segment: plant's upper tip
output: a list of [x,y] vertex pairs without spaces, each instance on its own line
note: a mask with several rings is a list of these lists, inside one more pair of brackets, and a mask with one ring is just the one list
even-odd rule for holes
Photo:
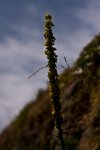
[[52,16],[48,13],[46,13],[45,16],[46,19],[52,19]]

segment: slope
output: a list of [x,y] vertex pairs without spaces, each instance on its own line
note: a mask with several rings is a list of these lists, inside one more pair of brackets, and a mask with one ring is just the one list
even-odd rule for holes
[[[62,102],[63,111],[64,119],[63,127],[64,131],[64,137],[66,148],[66,150],[100,150],[100,35],[98,35],[85,47],[84,47],[78,59],[71,68],[65,69],[65,71],[59,76],[60,82]],[[42,90],[39,91],[36,101],[29,104],[21,111],[19,116],[4,130],[0,136],[0,150],[56,150],[60,150],[60,144],[57,136],[57,132],[54,126],[54,122],[51,113],[51,106],[48,89],[44,91]]]

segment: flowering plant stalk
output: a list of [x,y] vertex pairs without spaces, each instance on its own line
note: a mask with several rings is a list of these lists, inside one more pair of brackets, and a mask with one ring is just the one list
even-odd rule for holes
[[46,45],[45,55],[47,55],[48,63],[48,69],[49,69],[48,73],[49,83],[50,95],[52,102],[53,110],[53,114],[55,117],[56,128],[57,128],[59,133],[58,134],[59,139],[61,142],[61,144],[62,150],[65,150],[65,146],[63,136],[63,132],[62,127],[63,119],[61,111],[62,107],[61,106],[61,101],[60,90],[58,76],[56,62],[57,64],[57,56],[55,52],[56,50],[57,49],[53,47],[55,43],[55,37],[53,36],[52,27],[55,25],[52,22],[52,16],[48,14],[45,17],[45,35],[44,33],[45,41],[45,47]]

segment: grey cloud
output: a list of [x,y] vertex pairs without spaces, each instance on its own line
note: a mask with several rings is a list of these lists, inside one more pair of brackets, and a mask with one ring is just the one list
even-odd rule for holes
[[89,28],[87,29],[94,34],[92,35],[98,34],[100,31],[100,22],[99,18],[100,12],[100,1],[96,0],[96,1],[91,0],[90,3],[91,8],[90,6],[89,8],[89,4],[86,8],[80,10],[78,14],[77,13],[77,17],[81,20],[79,21],[83,23],[81,24],[83,24],[85,28]]
[[[29,101],[34,98],[38,89],[45,86],[46,78],[46,72],[44,71],[36,76],[29,80],[27,80],[28,76],[33,72],[37,70],[41,65],[45,63],[45,60],[43,56],[43,49],[41,48],[41,44],[35,43],[35,45],[32,43],[31,42],[23,43],[11,38],[12,39],[8,38],[10,39],[4,44],[6,45],[1,44],[0,47],[0,93],[0,106],[2,106],[2,110],[0,107],[0,112],[2,111],[2,113],[0,113],[0,122],[3,121],[0,124],[0,129],[3,129],[14,117],[25,104]],[[9,109],[10,113],[8,114],[7,112]],[[9,116],[7,115],[12,114]]]
[[0,39],[3,40],[7,37],[12,36],[12,37],[16,37],[18,39],[23,39],[25,35],[24,36],[23,30],[19,32],[19,28],[26,27],[27,29],[27,27],[29,28],[34,27],[32,28],[36,27],[37,23],[38,22],[34,21],[35,19],[36,13],[37,15],[37,10],[35,6],[31,0],[27,1],[26,0],[24,1],[14,0],[6,1],[8,0],[3,1],[1,0],[0,3]]
[[[57,30],[54,31],[60,30],[58,31],[63,34],[65,33],[66,30],[66,33],[73,32],[73,29],[77,28],[80,26],[80,22],[79,21],[75,16],[75,12],[80,8],[82,8],[86,6],[89,0],[87,1],[83,1],[77,0],[77,2],[72,0],[64,0],[63,2],[59,0],[58,2],[54,1],[55,0],[48,1],[44,0],[42,3],[38,0],[36,1],[28,0],[9,0],[11,1],[4,0],[6,1],[1,0],[0,3],[0,21],[1,19],[0,28],[0,38],[2,42],[3,40],[7,39],[5,38],[10,36],[15,37],[19,40],[21,40],[25,42],[29,39],[33,37],[36,30],[40,31],[39,34],[42,35],[43,25],[43,19],[44,15],[46,12],[50,12],[53,15],[57,25],[56,26]],[[30,29],[31,34],[28,34],[28,33]],[[64,26],[63,27],[63,28],[60,27]],[[27,33],[25,32],[28,31]]]

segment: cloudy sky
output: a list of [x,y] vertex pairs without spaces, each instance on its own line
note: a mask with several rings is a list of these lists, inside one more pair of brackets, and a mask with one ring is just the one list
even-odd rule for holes
[[[38,89],[46,87],[47,79],[47,69],[42,70],[35,76],[29,80],[26,79],[31,73],[35,71],[39,68],[47,64],[47,61],[44,52],[45,47],[43,46],[44,40],[43,33],[44,35],[44,16],[46,12],[50,13],[53,17],[53,21],[55,25],[53,31],[56,38],[56,47],[58,50],[57,52],[59,57],[58,61],[58,65],[64,63],[63,57],[66,56],[70,65],[77,58],[79,54],[82,49],[96,34],[100,33],[100,0],[55,0],[0,0],[0,129],[3,129],[18,113],[21,108],[27,103],[34,98],[36,94]],[[59,71],[62,71],[62,68],[59,68]]]

